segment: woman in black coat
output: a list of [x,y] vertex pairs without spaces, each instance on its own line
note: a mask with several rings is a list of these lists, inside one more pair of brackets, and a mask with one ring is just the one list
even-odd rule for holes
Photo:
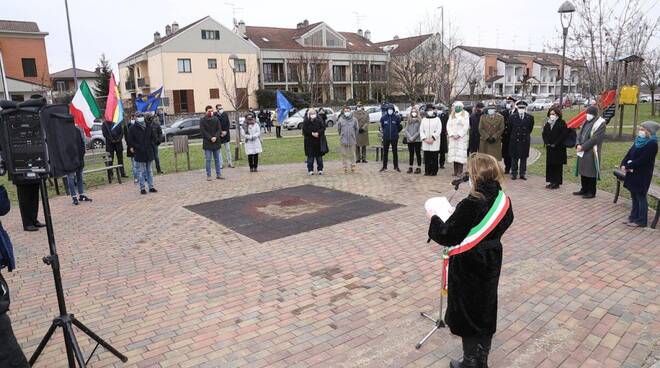
[[439,116],[441,121],[442,127],[440,138],[440,142],[439,165],[439,169],[444,169],[444,166],[446,158],[446,154],[448,151],[447,122],[448,124],[449,115],[447,111],[443,110]]
[[626,225],[633,227],[646,227],[648,220],[648,209],[647,194],[653,177],[654,165],[655,159],[658,151],[657,134],[660,124],[652,121],[645,121],[640,127],[635,142],[621,162],[621,170],[626,173],[624,183],[624,187],[628,189],[631,193],[632,203],[632,210]]
[[[452,359],[451,367],[486,367],[492,338],[496,330],[497,312],[497,292],[502,260],[502,245],[500,240],[515,218],[509,201],[508,209],[503,209],[503,215],[495,227],[474,247],[462,253],[450,256],[448,278],[448,301],[445,320],[452,333],[462,337],[464,355],[462,364]],[[437,216],[432,216],[428,234],[429,238],[446,247],[451,247],[461,244],[472,228],[476,227],[485,217],[495,202],[502,188],[503,174],[498,162],[492,156],[480,153],[471,154],[468,163],[468,172],[472,185],[470,194],[457,205],[452,215],[444,222]]]
[[564,143],[568,130],[566,123],[562,118],[561,110],[555,107],[548,110],[547,116],[548,118],[543,128],[542,136],[544,144],[546,148],[546,182],[550,183],[545,188],[552,189],[558,189],[563,182],[563,167],[567,162],[567,151]]
[[328,152],[327,141],[325,135],[325,124],[321,117],[317,113],[315,109],[309,108],[307,111],[307,115],[303,122],[302,131],[304,138],[304,149],[307,160],[307,167],[308,175],[314,175],[314,161],[316,161],[318,173],[319,175],[323,175],[323,155]]

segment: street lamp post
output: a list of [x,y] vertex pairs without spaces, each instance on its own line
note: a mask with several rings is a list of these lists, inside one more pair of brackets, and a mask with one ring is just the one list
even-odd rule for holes
[[76,91],[78,87],[78,82],[74,51],[72,37],[70,21],[68,5],[68,1],[66,0],[65,1],[65,7],[67,22],[68,33],[70,46],[72,65],[73,69],[74,87]]
[[562,27],[563,39],[562,58],[561,63],[560,82],[559,109],[563,109],[563,91],[565,75],[564,76],[565,68],[565,59],[566,41],[569,27],[572,21],[573,14],[576,10],[574,6],[571,2],[567,0],[562,4],[558,10]]
[[440,72],[439,85],[436,92],[436,99],[437,99],[436,103],[441,103],[444,96],[444,75],[445,71],[444,62],[444,6],[439,6],[438,8],[441,12],[441,30],[440,35],[441,39],[440,50],[440,63],[441,61]]
[[238,57],[236,54],[231,54],[229,57],[228,62],[233,74],[234,93],[234,97],[233,106],[235,110],[236,134],[235,133],[236,138],[235,159],[236,161],[240,160],[241,127],[239,109],[238,95],[236,70]]

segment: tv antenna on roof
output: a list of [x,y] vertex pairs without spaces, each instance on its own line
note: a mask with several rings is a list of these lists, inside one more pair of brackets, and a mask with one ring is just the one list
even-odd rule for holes
[[229,2],[225,2],[225,6],[226,5],[230,6],[232,10],[233,24],[235,26],[237,26],[237,19],[236,14],[237,16],[237,11],[243,10],[243,8],[241,7],[237,7],[235,3]]
[[357,29],[360,29],[361,19],[366,17],[366,16],[357,12],[358,11],[353,11],[354,17],[355,15],[356,21]]

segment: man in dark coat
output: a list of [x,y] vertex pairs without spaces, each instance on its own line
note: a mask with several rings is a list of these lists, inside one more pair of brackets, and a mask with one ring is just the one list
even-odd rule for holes
[[271,117],[271,113],[266,108],[262,108],[258,115],[258,119],[260,123],[261,129],[265,131],[264,132],[268,131],[270,133],[271,131],[271,127],[270,129],[272,122]]
[[567,153],[564,141],[568,133],[568,129],[562,117],[561,109],[554,107],[548,110],[548,120],[543,128],[542,136],[544,144],[546,148],[546,182],[550,183],[545,188],[552,189],[558,189],[563,182],[563,167],[567,162]]
[[504,118],[505,128],[502,137],[502,156],[505,168],[505,174],[509,174],[511,169],[511,163],[512,161],[509,152],[509,140],[510,136],[509,117],[515,112],[516,106],[515,107],[516,100],[512,97],[508,95],[506,102],[506,108],[501,112]]
[[200,119],[200,129],[203,141],[202,147],[205,154],[205,166],[207,178],[207,182],[211,180],[211,159],[213,158],[215,165],[215,169],[216,179],[223,179],[221,175],[221,161],[220,157],[221,141],[221,128],[219,120],[214,115],[212,106],[206,106],[206,115]]
[[529,153],[531,142],[531,135],[534,125],[534,117],[526,112],[527,103],[521,100],[516,105],[518,110],[509,116],[509,154],[511,158],[511,179],[516,181],[518,173],[520,173],[520,179],[526,180],[526,176],[527,160]]
[[156,115],[150,115],[149,118],[152,131],[152,147],[155,164],[156,170],[158,174],[162,174],[163,172],[161,169],[159,157],[159,147],[163,140],[163,132],[160,120]]
[[151,168],[151,164],[154,158],[153,153],[153,146],[152,129],[149,122],[145,121],[145,117],[142,113],[138,113],[134,124],[129,128],[128,135],[128,140],[127,144],[133,155],[141,194],[147,194],[145,187],[145,179],[149,188],[149,192],[153,193],[157,192],[153,184],[153,174]]
[[[120,174],[123,179],[128,177],[125,173],[123,158],[123,145],[124,131],[120,123],[115,126],[115,123],[111,121],[105,121],[102,125],[102,133],[105,139],[105,145],[106,151],[109,155],[110,161],[108,164],[110,166],[114,165],[115,156],[118,164],[123,166],[120,169]],[[113,170],[108,170],[108,178],[111,182],[113,175]]]
[[447,124],[449,119],[449,115],[446,109],[443,109],[440,113],[439,117],[442,125],[442,130],[440,138],[441,144],[440,143],[439,160],[439,168],[444,169],[446,158],[446,154],[448,151],[448,143],[447,128]]
[[479,101],[475,106],[474,110],[470,116],[470,128],[468,148],[468,155],[474,152],[478,152],[480,143],[479,125],[481,116],[483,114],[484,104]]
[[392,104],[388,104],[384,113],[380,121],[380,126],[383,142],[383,165],[380,171],[382,172],[387,170],[388,162],[388,153],[390,146],[392,149],[394,169],[395,171],[400,172],[398,164],[398,146],[399,133],[402,129],[400,114],[395,114],[395,109]]
[[[513,222],[514,217],[511,205],[497,226],[489,233],[474,248],[449,258],[447,309],[445,313],[445,321],[450,329],[451,333],[462,337],[463,343],[464,359],[461,364],[453,360],[451,367],[487,367],[487,361],[493,335],[496,331],[498,296],[498,285],[502,262],[502,247],[501,238]],[[444,222],[437,216],[432,217],[427,236],[442,246],[451,247],[460,244],[472,229],[482,221],[494,203],[501,188],[497,180],[489,180],[475,182],[475,189],[483,198],[476,197],[471,194],[457,205],[452,215]]]
[[221,131],[221,137],[220,142],[225,151],[224,155],[220,154],[221,163],[221,167],[224,167],[224,160],[226,160],[228,168],[232,168],[234,167],[232,159],[231,144],[231,138],[230,134],[231,126],[228,115],[224,110],[221,104],[216,104],[216,111],[214,114],[220,123]]

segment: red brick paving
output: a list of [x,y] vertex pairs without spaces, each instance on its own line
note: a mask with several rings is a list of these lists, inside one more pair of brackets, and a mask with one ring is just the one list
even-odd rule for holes
[[[227,181],[206,182],[201,171],[156,177],[157,195],[140,196],[133,184],[114,185],[90,191],[95,202],[73,208],[66,197],[51,200],[69,310],[130,358],[124,366],[106,351],[92,359],[92,367],[445,367],[451,357],[460,357],[460,340],[444,330],[434,335],[419,352],[413,346],[431,327],[418,313],[434,309],[438,302],[439,246],[426,244],[427,223],[422,206],[427,197],[451,193],[445,170],[438,179],[394,173],[378,174],[376,164],[363,165],[356,175],[341,175],[338,163],[330,163],[327,177],[307,177],[303,165],[266,166],[256,175],[243,168],[226,171]],[[659,318],[658,277],[660,245],[658,230],[629,228],[621,224],[630,208],[623,204],[612,204],[612,195],[602,192],[591,202],[572,197],[573,184],[556,191],[547,191],[541,178],[532,177],[527,181],[507,182],[506,191],[512,198],[516,221],[504,238],[504,265],[500,286],[499,321],[490,362],[492,367],[649,367],[658,359]],[[186,210],[182,206],[309,183],[406,205],[398,209],[261,244]],[[46,234],[20,232],[18,208],[2,220],[15,242],[18,270],[6,276],[13,292],[11,315],[18,339],[28,355],[32,353],[57,310],[50,271],[40,260],[47,253]],[[66,367],[59,332],[36,366]],[[92,344],[78,332],[82,348],[90,353]]]

